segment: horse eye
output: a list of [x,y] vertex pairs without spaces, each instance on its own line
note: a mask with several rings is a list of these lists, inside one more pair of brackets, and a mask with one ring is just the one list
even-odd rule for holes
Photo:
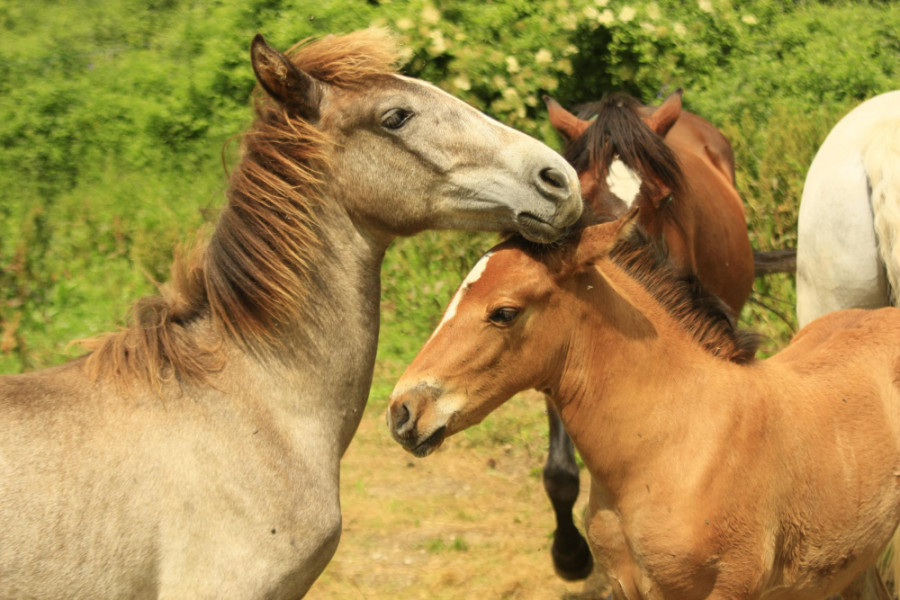
[[491,312],[488,319],[491,323],[498,325],[509,325],[519,314],[519,309],[511,307],[501,307]]
[[382,118],[382,124],[386,129],[397,130],[404,126],[409,119],[414,115],[413,111],[397,108],[388,111]]

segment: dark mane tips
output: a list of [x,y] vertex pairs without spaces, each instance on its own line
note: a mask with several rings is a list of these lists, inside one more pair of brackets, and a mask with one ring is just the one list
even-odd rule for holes
[[753,361],[761,338],[756,332],[738,329],[735,319],[723,301],[705,289],[694,274],[681,275],[669,261],[661,245],[655,242],[639,227],[634,227],[629,235],[617,243],[610,255],[611,259],[653,295],[693,336],[702,346],[715,355],[735,363],[744,364]]
[[602,176],[610,163],[618,156],[627,166],[647,179],[653,179],[665,186],[676,196],[685,190],[684,178],[676,156],[660,136],[650,129],[641,119],[641,113],[644,106],[636,99],[626,94],[618,93],[604,97],[601,101],[585,104],[579,108],[578,117],[584,120],[594,119],[583,135],[569,144],[564,153],[566,160],[581,174],[593,168],[598,176]]

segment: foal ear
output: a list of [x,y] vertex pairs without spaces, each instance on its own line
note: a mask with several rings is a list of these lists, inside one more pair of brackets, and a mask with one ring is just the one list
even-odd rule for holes
[[608,255],[619,241],[628,237],[637,225],[640,208],[634,207],[628,213],[616,220],[587,227],[582,231],[575,255],[575,262],[576,268],[581,269]]
[[590,122],[581,120],[561,106],[556,100],[547,95],[543,95],[543,99],[547,107],[549,119],[551,124],[559,134],[563,136],[568,143],[580,137],[590,124]]
[[268,44],[261,34],[256,34],[251,45],[251,63],[258,82],[269,95],[307,121],[316,121],[319,117],[319,106],[322,95],[322,84],[298,68],[284,55]]
[[649,127],[661,137],[663,138],[679,117],[682,109],[682,97],[683,91],[680,87],[674,93],[670,94],[662,104],[654,110],[652,114],[644,120]]

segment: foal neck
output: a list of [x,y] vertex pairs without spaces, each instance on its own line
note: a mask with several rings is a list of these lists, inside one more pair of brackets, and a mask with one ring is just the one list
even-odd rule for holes
[[742,348],[734,331],[719,331],[708,320],[700,323],[709,331],[697,331],[692,320],[703,314],[689,311],[663,294],[649,277],[635,278],[633,265],[614,254],[599,262],[595,273],[576,295],[580,299],[567,310],[579,315],[582,325],[573,331],[566,362],[557,388],[551,394],[571,436],[592,473],[613,483],[622,480],[640,464],[661,453],[669,440],[683,439],[688,431],[696,430],[697,420],[713,421],[728,410],[721,401],[721,385],[742,368],[729,353]]

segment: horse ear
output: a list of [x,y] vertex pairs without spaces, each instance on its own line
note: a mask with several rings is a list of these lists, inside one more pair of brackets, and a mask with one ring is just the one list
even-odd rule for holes
[[269,95],[304,119],[310,121],[316,121],[319,117],[319,107],[323,89],[321,83],[295,66],[288,58],[268,44],[261,34],[256,34],[251,45],[251,63],[258,82]]
[[645,123],[655,132],[663,138],[679,117],[682,109],[682,98],[683,90],[680,88],[673,93],[670,94],[662,104],[654,110],[652,114],[645,119]]
[[551,124],[559,134],[563,136],[568,143],[580,137],[591,123],[588,121],[583,121],[565,109],[554,99],[547,95],[543,95],[543,99],[548,109],[548,114]]
[[575,255],[575,264],[578,269],[584,268],[609,254],[619,241],[629,236],[637,225],[639,212],[639,207],[634,207],[628,213],[616,220],[586,227],[582,232]]

